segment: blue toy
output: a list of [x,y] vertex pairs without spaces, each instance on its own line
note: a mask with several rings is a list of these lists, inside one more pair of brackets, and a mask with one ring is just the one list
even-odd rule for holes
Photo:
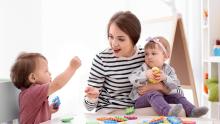
[[182,123],[180,119],[174,116],[171,116],[167,117],[167,120],[172,124],[181,124]]
[[54,109],[58,109],[61,103],[59,97],[57,96],[52,100],[53,106]]

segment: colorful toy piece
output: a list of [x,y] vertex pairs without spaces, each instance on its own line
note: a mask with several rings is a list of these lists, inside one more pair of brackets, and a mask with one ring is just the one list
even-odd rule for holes
[[66,118],[62,118],[61,120],[63,123],[67,123],[71,122],[71,120],[75,119],[72,117],[64,117]]
[[61,103],[59,97],[57,96],[52,100],[53,106],[54,109],[58,109]]
[[127,116],[129,115],[123,117],[126,118],[129,120],[136,120],[137,118],[137,116]]
[[106,120],[105,119],[104,124],[118,124],[118,122],[113,120]]
[[167,117],[167,120],[172,124],[181,124],[181,120],[178,118],[174,116],[171,116]]
[[[160,69],[158,67],[154,67],[150,70],[152,70],[154,76],[156,76],[160,74]],[[152,83],[158,83],[158,81],[154,79],[149,79],[149,82]]]
[[134,107],[127,107],[125,110],[125,114],[128,115],[133,114],[135,111]]

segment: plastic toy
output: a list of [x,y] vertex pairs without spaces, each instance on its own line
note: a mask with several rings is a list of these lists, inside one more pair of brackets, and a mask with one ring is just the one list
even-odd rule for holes
[[127,118],[129,120],[136,120],[137,118],[137,116],[124,116],[124,118]]
[[171,117],[167,117],[167,120],[172,124],[181,124],[181,120],[178,118],[174,116],[169,116]]
[[219,93],[218,88],[218,80],[217,79],[211,78],[212,79],[207,79],[206,82],[207,85],[209,90],[208,95],[209,95],[208,99],[209,101],[213,101],[214,102],[219,101],[218,96],[218,91]]
[[75,119],[72,117],[64,117],[66,118],[62,118],[61,121],[65,123],[67,123],[71,122],[71,120]]
[[59,97],[57,96],[52,100],[53,106],[54,109],[58,109],[61,103]]
[[134,107],[127,107],[125,110],[125,114],[128,115],[133,114],[135,111]]
[[99,121],[103,121],[110,120],[118,122],[123,122],[128,120],[128,119],[120,116],[116,116],[114,117],[100,117],[96,119]]
[[[150,70],[152,70],[154,76],[156,76],[160,74],[160,69],[158,67],[154,67]],[[158,81],[154,79],[149,79],[149,82],[152,83],[158,83]]]
[[106,120],[105,119],[104,124],[118,124],[118,122],[113,120]]

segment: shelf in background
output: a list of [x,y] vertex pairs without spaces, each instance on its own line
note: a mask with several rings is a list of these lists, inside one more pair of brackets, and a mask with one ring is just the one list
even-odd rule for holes
[[204,62],[215,63],[220,63],[220,56],[212,56],[210,57],[207,58],[209,59],[205,59]]

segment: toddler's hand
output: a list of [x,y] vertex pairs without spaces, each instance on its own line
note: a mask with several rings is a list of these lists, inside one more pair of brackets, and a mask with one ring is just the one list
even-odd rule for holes
[[54,106],[53,102],[49,107],[50,108],[50,112],[53,113],[57,112],[59,109],[59,107],[55,109]]
[[85,92],[87,97],[90,98],[94,99],[98,98],[98,97],[100,93],[98,89],[90,86],[88,86],[87,88],[86,86]]
[[158,81],[159,82],[166,80],[166,76],[164,72],[163,71],[159,71],[161,72],[157,74],[154,74],[154,79]]
[[70,67],[75,68],[73,69],[78,69],[81,65],[81,60],[76,56],[73,58],[72,59],[70,63]]

